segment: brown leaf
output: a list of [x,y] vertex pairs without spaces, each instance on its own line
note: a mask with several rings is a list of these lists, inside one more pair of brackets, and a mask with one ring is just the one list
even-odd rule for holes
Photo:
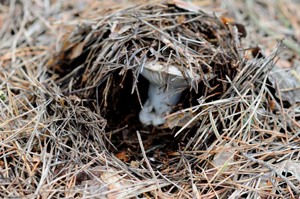
[[257,57],[258,59],[264,57],[262,53],[262,51],[260,47],[258,46],[257,46],[251,50],[252,54],[253,57]]
[[177,23],[181,23],[180,24],[185,22],[186,19],[184,15],[180,15],[182,16],[178,16],[176,20],[177,20]]
[[274,100],[270,100],[269,103],[271,112],[272,110],[273,112],[276,106],[276,102]]
[[231,148],[232,147],[228,144],[226,144],[219,153],[215,155],[214,160],[213,158],[212,162],[216,167],[220,167],[225,165],[227,161],[229,163],[233,162],[233,155],[235,151],[236,150],[230,149],[232,150],[227,150]]
[[127,156],[125,151],[123,151],[114,155],[116,156],[116,157],[124,162],[126,162],[130,160]]
[[74,47],[73,47],[70,55],[70,59],[73,59],[81,55],[84,47],[87,42],[88,41],[83,41],[85,42],[81,42]]
[[76,105],[78,103],[81,102],[81,99],[75,95],[71,95],[70,94],[69,99],[75,102]]
[[131,161],[130,163],[131,167],[136,168],[140,167],[139,166],[139,163],[136,161]]
[[71,43],[69,41],[65,41],[67,42],[64,42],[61,50],[64,51],[69,47]]
[[241,36],[239,37],[244,37],[244,39],[247,35],[246,29],[244,25],[237,23],[233,23],[233,25],[235,25],[237,27],[239,35]]
[[64,107],[66,107],[65,102],[65,100],[61,98],[59,98],[59,100]]
[[221,17],[221,20],[223,24],[227,26],[229,22],[230,23],[235,21],[234,20],[233,18],[225,17]]
[[223,24],[228,27],[228,24],[230,24],[237,27],[238,32],[241,38],[242,37],[246,37],[247,35],[246,29],[244,25],[238,23],[237,24],[233,18],[231,18],[222,16],[220,17]]
[[[169,116],[165,124],[164,125],[164,126],[169,128],[171,129],[177,126],[178,127],[182,127],[193,118],[193,115],[189,112],[185,112],[183,113],[177,114],[170,117]],[[191,125],[195,124],[193,123],[194,124],[189,124]]]

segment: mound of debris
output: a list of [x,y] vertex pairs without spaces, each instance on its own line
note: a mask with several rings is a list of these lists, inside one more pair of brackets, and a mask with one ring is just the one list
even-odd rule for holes
[[[36,1],[5,1],[2,9],[19,11],[20,15],[12,15],[16,26],[7,29],[3,37],[7,41],[0,45],[0,58],[4,73],[0,75],[1,81],[0,99],[1,109],[0,126],[2,138],[0,164],[2,197],[87,198],[253,198],[292,198],[299,194],[299,137],[300,127],[294,106],[289,106],[282,100],[279,88],[273,87],[269,80],[269,73],[275,65],[277,56],[283,49],[281,43],[267,56],[243,45],[246,34],[245,27],[231,19],[199,8],[188,1],[177,0],[162,2],[150,2],[104,8],[100,1],[93,1],[89,9],[78,9],[79,5],[71,1],[54,1],[49,4]],[[53,56],[48,49],[59,49]],[[56,39],[48,39],[49,35],[60,36]],[[58,16],[57,9],[62,9],[62,14]],[[12,22],[4,21],[7,27]],[[60,34],[52,34],[59,29]],[[11,42],[15,44],[10,50]],[[21,30],[14,36],[16,30]]]

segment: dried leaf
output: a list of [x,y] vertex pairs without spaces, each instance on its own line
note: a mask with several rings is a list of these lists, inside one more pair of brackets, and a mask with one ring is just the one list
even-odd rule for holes
[[78,103],[81,102],[81,99],[75,95],[71,95],[70,94],[69,99],[75,102],[76,105]]
[[[171,129],[177,126],[178,127],[182,127],[189,121],[193,118],[193,115],[189,112],[185,112],[183,113],[177,114],[171,117],[168,117],[168,118],[165,124],[164,125],[164,126],[169,128]],[[189,125],[194,125],[194,123],[193,123]]]
[[[81,195],[83,198],[84,194],[88,193],[89,195],[86,196],[94,195],[98,195],[98,197],[103,198],[118,198],[119,194],[126,192],[126,187],[124,191],[124,187],[132,184],[128,181],[124,179],[124,176],[119,175],[117,171],[116,170],[111,168],[107,169],[107,168],[102,166],[98,166],[88,171],[82,172],[77,175],[77,178],[80,179],[81,185],[85,187],[86,192]],[[88,173],[90,173],[93,175],[88,175]]]
[[40,162],[41,161],[40,156],[36,155],[33,155],[32,160],[34,162]]
[[131,185],[129,182],[124,180],[120,175],[116,174],[118,172],[114,171],[116,170],[110,169],[106,172],[105,172],[101,175],[101,179],[107,184],[108,184],[109,191],[111,191],[111,193],[107,194],[107,197],[112,199],[117,198],[118,198],[117,194],[125,191],[123,190],[127,188],[123,188],[129,185]]
[[233,155],[235,151],[233,149],[229,150],[228,149],[232,147],[228,144],[226,144],[220,152],[216,155],[215,156],[213,160],[212,161],[212,162],[216,167],[220,167],[232,162],[233,162]]
[[59,98],[59,100],[64,107],[66,107],[65,102],[65,100],[61,98]]
[[115,154],[116,157],[124,162],[126,162],[130,160],[127,156],[126,151],[122,151],[122,152]]
[[241,36],[239,37],[244,37],[244,39],[247,35],[246,29],[244,25],[237,23],[233,23],[233,25],[235,25],[237,27],[239,35]]
[[[285,161],[275,164],[276,167],[277,165],[277,172],[281,173],[284,172],[292,174],[298,181],[299,183],[300,181],[300,162],[289,160],[285,160]],[[272,184],[272,182],[270,181],[272,177],[272,172],[265,172],[261,178],[260,182],[259,187],[264,187],[273,185]]]
[[257,46],[251,50],[252,55],[253,57],[257,57],[258,59],[264,57],[264,55],[262,53],[262,49],[258,46]]
[[189,1],[179,0],[175,0],[171,1],[178,7],[192,12],[199,12],[200,8],[196,5]]
[[178,16],[176,20],[178,24],[179,22],[180,24],[185,22],[186,19],[184,15],[180,15],[182,16]]
[[300,162],[289,160],[285,160],[287,161],[284,161],[278,164],[279,169],[277,170],[280,172],[284,172],[282,171],[290,173],[298,180],[299,183],[300,181]]
[[230,23],[236,21],[232,18],[226,17],[220,17],[223,24],[227,26],[229,22]]
[[120,30],[120,26],[118,25],[118,21],[114,21],[111,28],[111,34],[110,32],[109,38],[114,38],[118,37],[118,33]]
[[140,167],[139,166],[139,163],[136,161],[131,161],[130,163],[131,167],[136,168]]
[[74,47],[73,47],[70,55],[70,59],[73,59],[81,55],[84,47],[87,42],[88,41],[84,41],[82,42],[81,42]]
[[118,32],[119,36],[120,35],[126,32],[132,28],[132,26],[128,25],[124,25],[126,26],[121,27],[119,31]]
[[270,100],[269,102],[270,110],[273,111],[274,111],[274,110],[276,106],[276,102],[274,100]]
[[276,65],[275,65],[273,69],[269,79],[275,88],[276,86],[276,80],[275,82],[276,78],[279,84],[279,88],[281,91],[281,96],[282,100],[287,101],[291,104],[293,104],[296,102],[300,102],[300,80],[298,80],[297,76],[299,75],[296,73],[294,74],[293,72],[294,70],[291,71],[293,75],[292,75],[285,70],[278,67],[280,66]]
[[62,48],[61,47],[62,52],[65,51],[69,46],[70,48],[71,43],[68,41],[67,41],[63,43]]

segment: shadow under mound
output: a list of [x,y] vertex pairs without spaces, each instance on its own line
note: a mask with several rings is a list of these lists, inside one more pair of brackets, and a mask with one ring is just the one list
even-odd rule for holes
[[[183,134],[175,138],[174,135],[181,127],[175,127],[171,129],[162,126],[158,127],[143,125],[139,120],[139,113],[141,110],[141,105],[144,104],[148,97],[148,90],[149,82],[142,76],[139,77],[137,85],[138,93],[135,90],[132,94],[132,87],[134,79],[132,73],[128,71],[125,79],[123,75],[119,75],[119,71],[115,71],[111,76],[110,80],[105,81],[98,87],[98,91],[94,92],[94,96],[89,96],[95,100],[93,100],[85,104],[92,110],[97,111],[98,109],[100,115],[107,120],[107,124],[105,128],[105,133],[110,142],[105,144],[108,150],[116,154],[120,153],[125,151],[129,160],[141,160],[143,157],[140,151],[140,145],[136,133],[138,130],[141,135],[146,152],[148,157],[155,157],[162,156],[157,159],[154,158],[153,161],[157,161],[161,163],[161,160],[167,157],[169,153],[176,152],[183,149],[189,140],[189,136],[186,136],[185,133],[195,134],[197,127],[186,129]],[[178,105],[177,109],[181,109],[197,103],[197,96],[195,92],[190,92],[187,88],[183,93]]]
[[[163,125],[156,127],[151,125],[147,126],[142,124],[139,120],[139,114],[141,107],[148,98],[148,92],[149,82],[141,74],[138,78],[137,85],[137,90],[132,91],[133,86],[135,79],[132,71],[128,70],[125,75],[120,75],[120,70],[116,70],[96,88],[92,88],[88,95],[78,91],[84,89],[78,85],[75,87],[79,90],[70,93],[65,89],[65,95],[75,95],[83,99],[83,105],[106,120],[105,130],[104,132],[106,139],[103,139],[106,148],[117,156],[125,162],[142,160],[143,159],[136,131],[140,133],[147,156],[151,161],[152,166],[159,170],[164,169],[166,165],[178,160],[177,158],[173,159],[172,155],[182,152],[186,150],[191,150],[191,144],[200,132],[199,129],[199,121],[184,129],[179,136],[174,137],[176,133],[180,130],[182,126],[175,126],[171,129]],[[198,83],[198,93],[188,88],[184,90],[177,106],[174,107],[174,112],[195,106],[199,104],[198,99],[205,94],[215,93],[221,93],[222,86],[212,91],[207,88],[202,81]],[[216,138],[214,134],[210,132],[201,140],[201,143],[197,146],[196,150],[206,150],[208,146],[207,143],[212,143]],[[214,78],[209,81],[213,87],[221,83]],[[217,94],[210,98],[207,102],[219,99],[220,94]],[[67,88],[67,82],[59,84],[62,88]],[[79,58],[84,60],[86,53]],[[93,136],[87,136],[88,139],[94,139]],[[126,158],[121,155],[126,154]]]

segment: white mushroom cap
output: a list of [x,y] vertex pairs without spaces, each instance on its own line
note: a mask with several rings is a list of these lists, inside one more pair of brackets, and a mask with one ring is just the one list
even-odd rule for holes
[[[144,105],[144,108],[140,111],[139,115],[139,119],[142,123],[147,125],[151,124],[157,126],[165,123],[164,116],[162,115],[170,113],[172,109],[170,105],[176,105],[180,99],[181,93],[181,88],[188,86],[193,76],[198,81],[200,77],[197,73],[191,74],[193,72],[183,67],[183,72],[179,70],[176,66],[169,64],[165,63],[163,64],[160,62],[151,61],[151,62],[146,63],[141,73],[146,79],[150,82],[148,92],[148,98]],[[168,85],[167,89],[163,89],[165,85]],[[182,75],[184,71],[185,75]]]
[[[189,84],[188,81],[190,81],[191,77],[191,73],[188,69],[184,68],[185,73],[186,73],[187,78],[186,80],[182,73],[176,66],[170,64],[168,65],[164,65],[160,62],[151,61],[151,62],[146,63],[141,73],[150,83],[161,86],[166,84],[169,83],[169,87],[171,87],[175,88],[187,86]],[[199,80],[200,76],[194,72],[193,76],[198,80]],[[169,79],[170,81],[167,80]]]

